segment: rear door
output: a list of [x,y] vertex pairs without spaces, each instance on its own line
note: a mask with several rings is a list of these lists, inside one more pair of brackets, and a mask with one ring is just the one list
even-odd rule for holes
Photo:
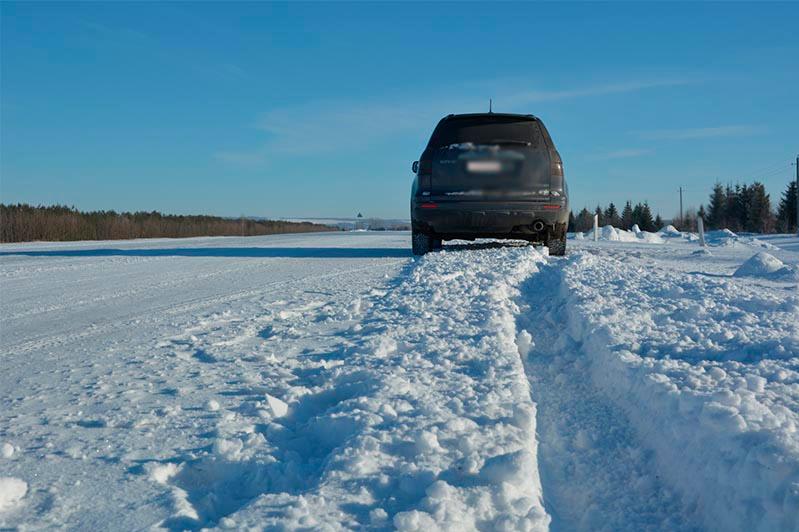
[[550,163],[549,150],[536,119],[528,117],[488,116],[456,117],[440,123],[433,135],[428,146],[431,163],[430,196],[439,201],[453,200],[464,201],[523,201],[542,200],[548,197],[550,185]]

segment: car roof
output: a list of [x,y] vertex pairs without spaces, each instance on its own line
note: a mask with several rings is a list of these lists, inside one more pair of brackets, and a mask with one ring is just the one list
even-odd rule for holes
[[466,118],[510,118],[525,119],[538,120],[538,118],[531,114],[498,113],[488,112],[486,113],[478,113],[456,114],[450,114],[444,117],[441,121]]

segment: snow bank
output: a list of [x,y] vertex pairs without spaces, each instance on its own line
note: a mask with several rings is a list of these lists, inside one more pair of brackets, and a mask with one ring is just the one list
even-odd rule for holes
[[11,509],[26,495],[28,488],[26,481],[11,477],[0,477],[0,513]]
[[672,225],[668,225],[657,232],[663,236],[675,238],[682,237],[683,233],[678,230]]
[[662,475],[681,493],[686,505],[699,507],[707,528],[722,530],[795,530],[799,522],[799,408],[797,358],[799,351],[799,295],[752,286],[739,280],[699,276],[665,268],[653,269],[629,256],[624,261],[608,256],[574,254],[562,274],[562,293],[569,309],[568,332],[583,348],[594,382],[626,412],[642,438],[654,450]]
[[779,249],[775,246],[752,235],[739,235],[726,228],[721,230],[706,231],[706,240],[708,245],[718,247],[734,247],[742,245],[752,247],[772,250]]
[[[607,225],[599,229],[599,239],[605,241],[646,243],[661,244],[666,242],[658,233],[653,233],[642,231],[635,225],[631,231],[616,228],[610,225]],[[577,239],[593,239],[593,230],[585,233],[584,237]]]
[[764,252],[761,252],[754,255],[740,266],[733,274],[736,277],[758,277],[770,279],[783,279],[788,280],[795,279],[799,279],[799,275],[796,269],[786,265],[774,256]]

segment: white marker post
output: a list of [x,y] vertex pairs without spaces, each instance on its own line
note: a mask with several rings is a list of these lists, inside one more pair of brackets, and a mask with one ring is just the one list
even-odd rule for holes
[[698,226],[699,242],[701,247],[706,247],[703,219],[699,216],[697,219]]
[[597,242],[598,240],[599,232],[598,221],[598,216],[596,213],[594,216],[594,241]]

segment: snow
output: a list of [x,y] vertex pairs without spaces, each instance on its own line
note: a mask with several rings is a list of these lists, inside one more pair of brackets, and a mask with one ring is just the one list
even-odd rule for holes
[[799,239],[788,235],[767,236],[709,232],[709,252],[689,233],[623,231],[606,226],[598,243],[574,234],[565,260],[520,244],[447,243],[443,252],[412,258],[407,233],[360,232],[237,238],[0,245],[0,479],[0,528],[182,529],[617,530],[797,530],[799,523],[799,280],[793,275],[799,262]]
[[[672,258],[630,254],[619,255],[606,248],[595,248],[592,253],[574,253],[560,274],[567,307],[569,335],[590,358],[589,372],[596,386],[625,412],[646,446],[653,450],[665,480],[687,500],[703,509],[703,525],[710,529],[793,530],[798,523],[799,445],[795,430],[799,423],[799,396],[796,392],[799,345],[799,294],[795,283],[752,284],[747,278],[732,277],[728,264],[741,256],[741,252],[723,257],[716,251],[717,261],[698,264],[676,252]],[[796,262],[796,256],[784,253],[784,257]]]
[[672,225],[668,225],[659,231],[660,234],[666,237],[682,237],[683,233],[678,230]]
[[11,509],[26,495],[28,488],[27,483],[17,478],[9,477],[0,477],[0,513],[4,512]]
[[6,459],[11,459],[14,453],[14,446],[7,442],[0,445],[0,456]]
[[786,265],[774,256],[764,252],[761,252],[754,255],[740,266],[733,274],[736,277],[757,277],[778,279],[783,278],[788,280],[793,279],[799,280],[799,273],[796,269]]
[[[641,231],[636,224],[631,230],[619,229],[611,225],[607,225],[599,228],[599,240],[617,242],[628,242],[641,243],[662,244],[666,242],[663,238],[661,234]],[[593,230],[583,233],[578,232],[574,236],[575,240],[593,239]]]

